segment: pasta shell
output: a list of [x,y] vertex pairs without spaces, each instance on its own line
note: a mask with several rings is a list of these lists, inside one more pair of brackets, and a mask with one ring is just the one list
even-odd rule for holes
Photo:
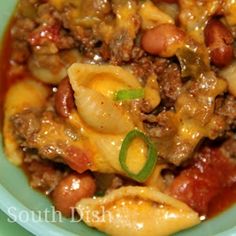
[[125,187],[115,190],[104,197],[93,199],[82,199],[77,205],[77,210],[81,217],[89,226],[94,227],[110,235],[118,236],[122,235],[149,236],[168,235],[200,223],[200,221],[197,213],[195,212],[185,204],[177,200],[154,189],[146,187],[140,187],[128,186],[130,187]]
[[145,29],[150,29],[156,26],[161,24],[168,23],[174,24],[174,19],[170,16],[164,12],[159,9],[156,5],[151,2],[153,1],[146,1],[144,2],[143,2],[140,8],[139,13],[142,19],[142,28]]
[[13,134],[13,129],[10,120],[11,116],[28,108],[36,107],[36,108],[40,107],[45,103],[47,98],[49,94],[49,89],[45,86],[40,83],[35,81],[31,79],[28,79],[17,83],[9,89],[7,93],[5,102],[4,107],[4,125],[3,129],[4,141],[6,155],[13,164],[17,165],[21,164],[22,160],[22,153],[20,150],[15,137]]
[[104,81],[109,78],[109,81],[112,85],[114,81],[119,82],[120,86],[114,87],[112,86],[114,90],[118,90],[122,88],[124,89],[127,88],[139,88],[141,87],[137,79],[128,71],[118,66],[106,65],[97,65],[89,64],[75,63],[68,69],[68,73],[72,87],[75,88],[79,85],[83,85],[89,87],[89,85],[92,81],[96,80],[100,81]]
[[98,132],[112,134],[119,134],[126,133],[135,127],[129,113],[129,111],[122,105],[113,101],[114,94],[120,89],[139,88],[140,86],[136,78],[132,74],[118,66],[102,65],[93,65],[77,63],[71,66],[68,71],[70,82],[75,93],[75,100],[78,112],[84,123]]
[[[38,57],[34,56],[31,56],[30,60],[29,58],[28,66],[33,76],[44,83],[53,84],[59,84],[59,83],[62,79],[66,77],[66,69],[64,65],[62,64],[60,60],[59,61],[58,65],[59,65],[56,71],[54,66],[54,72],[51,68],[47,68],[41,65],[42,63],[39,62]],[[43,56],[42,57],[41,61],[46,61],[50,58],[54,58],[53,59],[49,59],[54,62],[57,60],[55,59],[56,57],[58,61],[58,57],[57,57],[53,55],[47,58]]]
[[33,76],[44,83],[49,84],[59,84],[61,80],[67,76],[67,68],[73,63],[81,60],[80,53],[76,50],[69,50],[67,51],[61,52],[58,54],[46,55],[32,55],[28,61],[28,65],[29,69]]
[[[94,155],[92,159],[93,159],[92,171],[96,171],[104,173],[116,173],[126,175],[122,169],[120,165],[119,158],[119,154],[121,146],[126,134],[115,135],[111,134],[107,134],[96,132],[92,129],[84,125],[84,124],[77,112],[73,112],[69,119],[69,121],[73,126],[78,128],[84,138],[85,136],[89,143],[88,149],[91,150]],[[146,146],[141,141],[137,143],[133,141],[132,145],[129,148],[130,157],[130,161],[128,157],[127,163],[128,167],[132,171],[140,170],[143,166],[146,159],[146,153],[145,155]]]
[[130,119],[121,108],[112,101],[101,94],[91,89],[86,88],[82,86],[78,86],[75,93],[75,99],[77,107],[78,112],[80,116],[86,124],[94,129],[99,132],[106,133],[111,133],[116,134],[125,133],[131,130],[133,127],[132,121]]

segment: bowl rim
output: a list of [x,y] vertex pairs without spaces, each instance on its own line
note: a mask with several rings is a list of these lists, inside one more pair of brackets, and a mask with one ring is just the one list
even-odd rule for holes
[[[41,221],[37,222],[32,219],[34,218],[27,218],[30,219],[25,222],[19,221],[20,217],[16,217],[15,222],[27,230],[27,231],[36,235],[43,236],[47,235],[50,236],[59,236],[63,235],[70,236],[80,236],[80,234],[75,234],[67,231],[63,229],[58,226],[45,221]],[[26,207],[9,192],[7,191],[5,187],[0,184],[0,209],[10,218],[12,217],[9,213],[8,209],[13,206],[16,214],[15,216],[20,216],[21,211],[26,211],[32,214],[32,211]],[[34,213],[34,217],[37,217],[37,214],[33,212]],[[5,199],[2,202],[1,199]]]

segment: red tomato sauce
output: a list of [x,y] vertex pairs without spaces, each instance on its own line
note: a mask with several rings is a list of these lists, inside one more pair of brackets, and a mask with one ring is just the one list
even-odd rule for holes
[[195,157],[194,162],[191,166],[182,171],[174,180],[171,186],[170,185],[169,193],[176,198],[184,202],[197,211],[200,215],[204,215],[208,217],[208,218],[213,216],[222,211],[231,205],[236,201],[236,162],[224,156],[219,149],[205,148]]

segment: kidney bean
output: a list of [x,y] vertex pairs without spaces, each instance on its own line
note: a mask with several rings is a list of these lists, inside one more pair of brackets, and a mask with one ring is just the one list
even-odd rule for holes
[[206,46],[209,48],[210,54],[211,63],[219,67],[223,67],[226,66],[230,64],[233,58],[233,36],[229,29],[221,22],[219,20],[213,19],[208,22],[208,23],[205,28],[204,33],[205,42]]
[[141,40],[141,44],[144,50],[151,54],[156,55],[163,57],[171,57],[175,54],[177,49],[183,46],[185,39],[185,35],[184,31],[172,24],[162,24],[152,29],[146,31],[143,35]]
[[84,198],[92,197],[95,193],[96,187],[95,181],[91,175],[86,173],[81,174],[73,173],[75,174],[70,174],[63,179],[62,180],[56,187],[53,192],[52,197],[53,202],[57,210],[61,211],[64,216],[69,217],[71,216],[75,207],[77,202]]
[[69,117],[70,113],[74,106],[73,90],[72,89],[68,78],[64,78],[60,83],[58,87],[58,89],[55,96],[55,107],[58,114],[65,118]]

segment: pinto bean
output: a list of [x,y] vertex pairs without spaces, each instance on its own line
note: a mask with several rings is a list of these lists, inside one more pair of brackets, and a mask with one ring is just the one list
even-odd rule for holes
[[144,50],[151,54],[160,56],[165,57],[171,57],[176,54],[177,49],[183,46],[185,39],[185,35],[184,31],[172,24],[162,24],[152,29],[146,31],[143,35],[141,40],[141,44]]
[[95,194],[96,186],[95,181],[92,176],[86,173],[80,174],[74,173],[65,177],[57,186],[54,190],[52,195],[52,199],[55,206],[57,210],[61,211],[64,216],[69,217],[72,215],[73,210],[75,207],[77,202],[81,200],[83,198],[91,197]]
[[205,28],[204,33],[205,43],[206,45],[209,49],[211,62],[215,65],[219,67],[223,67],[229,65],[231,62],[233,58],[233,36],[229,29],[221,22],[219,20],[213,19],[208,22],[208,23]]
[[69,117],[70,113],[74,106],[73,90],[72,89],[68,78],[64,78],[60,83],[58,87],[58,89],[55,96],[55,107],[58,114],[65,118]]

